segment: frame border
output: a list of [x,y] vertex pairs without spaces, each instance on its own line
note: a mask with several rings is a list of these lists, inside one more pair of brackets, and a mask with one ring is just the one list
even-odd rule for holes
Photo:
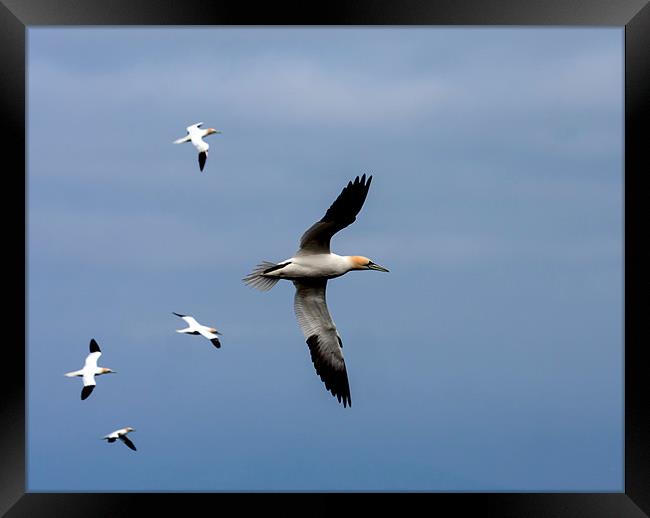
[[[227,498],[227,493],[26,493],[25,432],[27,315],[26,238],[27,226],[26,123],[26,39],[28,26],[81,25],[452,25],[617,26],[625,28],[625,168],[624,176],[625,402],[625,493],[425,493],[437,504],[455,506],[454,514],[473,511],[483,516],[516,517],[648,518],[650,512],[650,383],[646,372],[649,331],[643,323],[650,310],[648,263],[650,256],[641,242],[649,236],[650,204],[646,204],[648,162],[645,151],[649,140],[642,134],[648,121],[650,81],[650,0],[490,0],[403,0],[399,4],[385,0],[338,0],[318,7],[291,2],[281,4],[259,3],[254,11],[247,5],[224,1],[193,0],[191,10],[188,2],[145,0],[0,0],[0,62],[5,73],[0,85],[0,104],[2,116],[2,156],[25,173],[22,178],[11,174],[13,167],[4,168],[12,191],[23,194],[23,225],[5,225],[5,243],[23,243],[22,253],[5,254],[5,271],[23,271],[23,286],[16,289],[17,300],[23,299],[23,334],[16,333],[26,346],[22,350],[11,341],[3,349],[5,365],[11,365],[11,376],[0,379],[2,390],[0,452],[0,513],[9,517],[53,515],[80,516],[89,512],[99,516],[120,516],[137,505],[146,505],[147,509],[186,514],[188,500]],[[4,222],[16,222],[12,204],[3,204]],[[16,145],[16,135],[25,135],[24,145]],[[383,495],[374,499],[382,505]]]

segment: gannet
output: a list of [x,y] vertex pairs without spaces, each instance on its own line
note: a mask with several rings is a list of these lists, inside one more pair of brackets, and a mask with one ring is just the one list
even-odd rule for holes
[[221,133],[221,131],[213,128],[203,129],[199,129],[203,122],[199,122],[186,128],[188,135],[178,139],[173,142],[175,144],[179,144],[191,141],[198,151],[199,153],[198,157],[200,169],[202,172],[208,155],[209,144],[203,141],[202,138],[214,133]]
[[126,435],[130,432],[135,431],[135,429],[131,427],[127,427],[122,429],[117,430],[103,437],[102,440],[107,440],[108,443],[112,443],[119,439],[127,446],[132,450],[137,451],[135,445],[131,441]]
[[180,333],[196,335],[200,334],[209,340],[216,348],[220,348],[221,345],[217,335],[221,335],[216,328],[204,326],[200,324],[191,316],[182,315],[174,312],[173,314],[182,318],[188,325],[188,327],[180,330],[176,330],[176,332]]
[[301,237],[299,249],[294,256],[279,263],[263,262],[243,279],[245,283],[261,291],[268,291],[281,279],[291,280],[295,286],[294,311],[307,343],[315,369],[328,390],[346,407],[352,403],[346,368],[342,350],[342,341],[328,310],[325,295],[327,280],[341,276],[352,270],[373,270],[388,272],[386,268],[376,264],[365,256],[341,256],[330,252],[330,241],[333,235],[354,222],[365,201],[372,178],[365,175],[348,184],[329,208],[322,219],[311,226]]
[[89,397],[96,385],[95,376],[110,373],[115,373],[117,372],[107,368],[98,367],[97,362],[102,353],[97,343],[94,339],[91,339],[89,347],[90,353],[86,358],[85,363],[83,368],[77,371],[66,373],[65,376],[70,377],[82,377],[84,386],[81,392],[81,400],[84,400]]

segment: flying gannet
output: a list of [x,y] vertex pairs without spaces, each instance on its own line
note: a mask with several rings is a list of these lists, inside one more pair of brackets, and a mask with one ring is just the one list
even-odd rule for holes
[[191,316],[182,315],[174,312],[173,314],[183,319],[188,325],[188,327],[180,330],[176,330],[176,332],[180,333],[196,335],[200,334],[209,340],[216,348],[220,348],[221,344],[217,335],[222,335],[216,328],[204,326],[200,324]]
[[327,211],[322,219],[311,226],[301,237],[300,247],[295,256],[278,263],[262,262],[247,276],[243,279],[245,283],[261,291],[268,291],[281,279],[292,280],[295,287],[294,311],[307,343],[316,372],[329,390],[345,406],[352,404],[346,368],[342,350],[342,341],[328,310],[325,296],[327,280],[341,276],[352,270],[373,270],[388,272],[386,268],[380,266],[363,256],[340,256],[330,252],[330,241],[333,235],[354,222],[365,201],[371,183],[372,175],[366,180],[365,173],[359,180],[358,175],[354,182],[349,182]]
[[214,133],[220,133],[222,132],[213,128],[203,129],[199,129],[203,122],[200,122],[187,127],[186,129],[188,134],[185,137],[177,139],[172,143],[179,144],[191,141],[200,154],[198,156],[200,171],[203,171],[208,154],[209,145],[202,138]]
[[82,377],[84,386],[81,392],[81,400],[84,400],[89,397],[96,385],[95,376],[110,373],[115,373],[117,372],[107,368],[98,367],[97,362],[102,353],[97,343],[94,339],[91,339],[89,347],[90,353],[86,358],[85,363],[83,368],[77,371],[66,373],[65,376],[70,377]]
[[131,440],[126,436],[130,432],[136,431],[131,427],[127,427],[122,429],[117,430],[103,437],[102,440],[107,440],[108,443],[114,443],[118,438],[127,446],[132,450],[137,451],[135,446]]

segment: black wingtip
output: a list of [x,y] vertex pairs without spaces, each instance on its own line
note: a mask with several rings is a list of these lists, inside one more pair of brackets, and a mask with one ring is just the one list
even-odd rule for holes
[[203,171],[207,158],[207,153],[203,152],[199,153],[199,161],[200,171]]
[[88,398],[94,389],[96,385],[91,385],[87,386],[84,386],[81,392],[81,400],[84,400]]
[[[338,402],[343,404],[344,408],[351,407],[351,394],[345,363],[343,363],[343,370],[337,371],[327,367],[326,363],[322,362],[317,353],[318,343],[318,335],[311,335],[306,341],[310,351],[312,361],[316,370],[317,374],[325,385],[325,388],[336,398]],[[339,344],[341,342],[339,337]]]
[[175,315],[182,318],[183,317],[187,316],[185,315],[179,314],[175,312],[171,312]]
[[124,436],[122,436],[121,439],[124,444],[128,447],[134,451],[138,451],[137,450],[135,446],[131,440]]
[[373,177],[374,176],[370,175],[366,176],[366,173],[363,173],[361,177],[357,176],[355,179],[354,184],[359,185],[365,186],[366,188],[369,187]]
[[95,340],[94,338],[90,340],[89,348],[91,353],[96,352],[101,352],[101,351],[98,344]]
[[217,348],[220,348],[221,346],[221,344],[218,338],[215,338],[210,340],[213,345]]
[[326,212],[324,216],[320,221],[325,222],[334,222],[338,223],[336,232],[354,222],[364,203],[368,194],[370,183],[372,177],[365,174],[355,177],[354,180],[350,180]]

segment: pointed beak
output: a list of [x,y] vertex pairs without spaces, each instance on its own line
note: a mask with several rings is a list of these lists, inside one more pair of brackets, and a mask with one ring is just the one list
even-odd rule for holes
[[371,263],[368,264],[368,269],[384,272],[389,272],[389,270],[381,266],[371,262]]

